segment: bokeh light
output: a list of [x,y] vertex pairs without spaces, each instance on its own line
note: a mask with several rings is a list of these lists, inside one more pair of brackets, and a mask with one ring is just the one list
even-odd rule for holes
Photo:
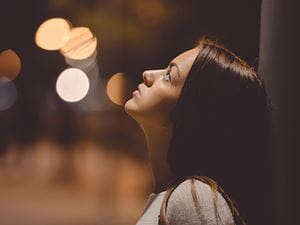
[[64,101],[71,102],[76,102],[82,100],[87,94],[89,90],[89,80],[87,76],[82,70],[75,68],[69,68],[65,70],[59,75],[59,76],[56,83],[56,90],[58,94]]
[[108,81],[106,89],[107,95],[112,102],[118,105],[124,105],[127,100],[131,97],[131,93],[134,87],[132,83],[126,78],[124,73],[120,72],[113,75]]
[[85,59],[89,57],[94,53],[95,53],[97,46],[97,39],[90,30],[89,28],[85,27],[77,27],[72,29],[68,36],[68,40],[66,44],[61,48],[61,53],[66,57],[75,60],[81,60]]
[[95,51],[92,55],[85,59],[79,60],[74,59],[70,58],[69,58],[65,56],[65,61],[69,66],[81,69],[85,71],[85,72],[93,70],[94,70],[96,66],[98,69],[97,56],[97,51]]
[[13,50],[9,49],[4,51],[0,54],[0,78],[3,77],[5,77],[11,80],[13,80],[19,75],[21,68],[21,62],[19,57]]
[[47,20],[40,25],[36,33],[35,37],[35,41],[38,46],[43,49],[48,50],[57,50],[61,48],[67,43],[71,29],[71,25],[70,22],[62,18],[54,18]]
[[17,90],[13,82],[9,79],[5,77],[0,77],[0,111],[2,111],[10,108],[15,102],[17,98]]

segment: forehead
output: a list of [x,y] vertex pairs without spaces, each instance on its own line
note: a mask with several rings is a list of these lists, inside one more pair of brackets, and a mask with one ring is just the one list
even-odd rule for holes
[[190,49],[182,53],[173,59],[172,62],[176,63],[178,65],[180,72],[181,75],[186,76],[191,68],[191,67],[199,52],[199,48],[197,46],[196,48]]

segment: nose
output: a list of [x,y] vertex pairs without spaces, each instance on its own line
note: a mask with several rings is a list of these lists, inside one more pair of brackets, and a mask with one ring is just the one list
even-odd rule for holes
[[145,85],[149,87],[153,85],[153,84],[159,76],[158,77],[159,72],[155,70],[146,70],[148,71],[144,71],[143,74],[142,74]]
[[148,71],[144,71],[142,75],[143,79],[144,82],[146,86],[150,87],[153,83],[153,81],[151,79],[151,71],[147,70]]

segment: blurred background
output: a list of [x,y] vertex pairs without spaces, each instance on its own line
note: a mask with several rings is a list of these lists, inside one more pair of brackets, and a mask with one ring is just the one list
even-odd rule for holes
[[[153,183],[148,162],[145,139],[141,129],[124,111],[122,105],[142,79],[141,74],[145,69],[163,68],[178,54],[194,46],[201,35],[209,35],[218,40],[258,70],[261,21],[261,0],[240,1],[194,0],[42,0],[5,0],[0,3],[1,12],[0,17],[1,32],[0,39],[0,71],[7,65],[12,66],[9,70],[13,78],[0,83],[0,225],[21,225],[31,224],[56,225],[135,224],[143,211],[144,204],[152,191]],[[87,27],[90,31],[81,36],[85,39],[74,45],[76,50],[86,43],[91,44],[95,37],[98,44],[86,58],[91,61],[82,69],[89,79],[88,91],[77,101],[69,101],[58,89],[58,78],[63,71],[82,61],[67,55],[61,46],[51,50],[40,47],[37,33],[40,25],[52,18],[65,18],[71,27]],[[50,30],[48,35],[57,36],[56,30]],[[122,89],[120,93],[113,93],[113,88]],[[278,206],[283,202],[282,197],[277,201]],[[275,165],[274,174],[279,169]]]

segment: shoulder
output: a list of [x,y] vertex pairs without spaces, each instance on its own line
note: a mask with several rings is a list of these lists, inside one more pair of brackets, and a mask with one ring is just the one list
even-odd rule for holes
[[[213,191],[209,185],[203,182],[198,180],[194,180],[194,184],[193,186],[191,178],[181,183],[173,192],[170,197],[168,202],[167,213],[167,217],[171,224],[209,224],[217,224],[221,221],[224,224],[228,225],[233,223],[232,215],[229,207],[227,203],[220,193]],[[194,195],[193,197],[192,190],[194,185]]]

